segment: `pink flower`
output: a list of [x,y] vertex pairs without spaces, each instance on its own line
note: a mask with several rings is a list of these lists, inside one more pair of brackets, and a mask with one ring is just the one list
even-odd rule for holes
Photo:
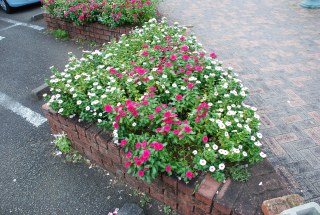
[[165,65],[167,67],[171,67],[173,65],[169,62],[166,62]]
[[168,111],[164,113],[164,117],[170,117],[171,116],[171,112],[169,111]]
[[173,61],[177,60],[177,56],[176,55],[172,55],[169,59],[172,61]]
[[143,177],[144,175],[144,171],[140,170],[138,172],[138,176]]
[[189,133],[193,131],[192,130],[189,126],[185,126],[187,127],[184,127],[185,132]]
[[187,51],[189,48],[189,47],[185,45],[181,47],[182,52],[183,51]]
[[157,45],[153,48],[156,49],[161,49],[161,46],[159,45]]
[[179,131],[180,130],[177,129],[173,130],[173,133],[176,135],[180,134],[179,133]]
[[185,136],[183,134],[179,134],[178,137],[180,139],[181,139]]
[[184,41],[185,39],[184,35],[183,37],[182,35],[180,38],[180,41]]
[[192,70],[191,72],[190,70],[186,72],[186,75],[188,75],[192,74]]
[[163,127],[164,131],[169,132],[171,129],[170,125],[166,125]]
[[130,158],[132,156],[132,152],[129,151],[126,155],[126,158]]
[[107,104],[104,108],[106,112],[111,112],[113,110],[112,106],[108,104],[108,106]]
[[216,57],[217,59],[217,55],[215,53],[211,53],[210,56],[210,57],[215,59]]
[[190,57],[186,54],[185,53],[182,57],[183,60],[187,61],[189,58]]
[[136,149],[139,149],[141,146],[140,142],[139,144],[138,142],[135,146]]
[[208,142],[208,138],[209,137],[205,136],[202,138],[203,142],[206,142],[204,143]]
[[115,122],[113,126],[115,126],[113,127],[117,129],[118,127],[119,129],[119,125],[116,123]]
[[142,47],[144,48],[148,48],[150,47],[146,44],[143,44]]
[[177,101],[178,100],[182,100],[183,96],[179,94],[176,96]]
[[150,54],[146,51],[143,51],[142,54],[144,56],[148,56]]
[[165,171],[167,172],[171,172],[171,165],[170,167],[169,165],[165,167]]
[[128,141],[126,140],[121,140],[120,145],[122,147],[127,144]]
[[143,151],[143,153],[142,157],[146,160],[148,159],[150,155],[150,151],[147,149]]
[[155,108],[155,112],[158,113],[161,111],[161,107],[159,106]]
[[192,89],[194,85],[193,83],[188,83],[187,87],[190,89]]
[[159,128],[156,129],[157,134],[158,133],[163,129],[159,127]]
[[193,177],[193,173],[191,171],[187,171],[186,173],[186,177],[189,179],[192,179]]
[[150,89],[148,90],[152,91],[156,91],[156,87],[152,86],[148,88]]
[[125,163],[125,167],[128,168],[132,165],[132,162],[128,161]]
[[153,146],[155,150],[162,150],[164,147],[162,143],[155,142]]
[[150,114],[149,117],[150,120],[154,119],[154,115],[152,114]]

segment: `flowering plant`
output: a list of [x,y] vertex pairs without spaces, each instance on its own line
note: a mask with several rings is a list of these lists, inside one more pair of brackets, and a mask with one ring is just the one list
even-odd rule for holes
[[164,18],[159,24],[155,19],[150,19],[141,29],[137,28],[129,35],[123,35],[118,42],[113,42],[106,46],[100,51],[86,52],[80,60],[71,55],[64,72],[59,72],[56,68],[52,68],[53,75],[48,83],[51,88],[52,96],[46,96],[47,100],[52,108],[62,115],[71,117],[78,115],[82,120],[97,122],[99,126],[108,130],[112,128],[115,143],[125,148],[127,160],[125,164],[130,173],[148,181],[156,178],[160,172],[174,173],[186,181],[191,179],[200,171],[208,172],[219,181],[224,179],[226,170],[232,166],[245,163],[253,163],[262,159],[266,155],[260,150],[262,134],[258,133],[260,121],[255,108],[244,104],[247,93],[246,89],[231,68],[225,70],[212,52],[208,57],[194,36],[187,36],[184,28],[177,25],[169,26]]
[[63,0],[42,0],[44,8],[49,14],[71,21],[77,25],[82,25],[88,23],[95,22],[99,22],[102,24],[113,27],[127,25],[139,25],[152,18],[156,16],[156,12],[157,0],[114,0],[110,1],[102,0],[71,0],[67,1]]

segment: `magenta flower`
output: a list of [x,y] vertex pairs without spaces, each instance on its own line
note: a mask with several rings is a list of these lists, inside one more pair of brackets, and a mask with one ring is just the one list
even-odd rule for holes
[[180,38],[180,41],[184,41],[185,39],[184,35],[183,37],[182,35]]
[[161,111],[161,107],[159,106],[155,108],[155,112],[158,113]]
[[104,108],[106,112],[111,112],[113,110],[112,106],[108,104],[108,106],[107,104]]
[[185,53],[182,57],[183,60],[187,61],[189,58],[190,57],[186,54]]
[[180,130],[177,129],[173,130],[173,133],[176,135],[180,134],[179,133],[179,131]]
[[133,153],[129,151],[126,155],[126,158],[131,158],[132,154]]
[[166,125],[163,127],[164,131],[169,132],[171,129],[170,125]]
[[206,142],[204,143],[208,142],[208,138],[209,137],[205,136],[202,138],[203,142]]
[[170,117],[171,116],[171,112],[169,111],[168,111],[164,113],[164,117]]
[[138,172],[138,176],[143,177],[144,175],[144,171],[143,170],[139,170]]
[[188,83],[187,87],[190,89],[192,89],[194,86],[194,84],[192,83]]
[[128,168],[132,165],[132,162],[128,161],[125,163],[125,167]]
[[215,53],[211,53],[210,56],[210,57],[215,59],[216,57],[217,59],[217,55]]
[[144,56],[148,56],[150,54],[146,51],[143,51],[142,54]]
[[150,89],[148,90],[152,91],[156,91],[156,87],[152,86],[148,88]]
[[135,146],[136,149],[139,149],[141,146],[140,142],[139,144],[138,142]]
[[127,144],[128,141],[126,140],[121,140],[120,145],[122,147]]
[[182,52],[183,51],[187,51],[189,48],[189,47],[185,45],[181,47]]
[[177,56],[176,55],[172,55],[169,59],[172,61],[173,61],[177,60]]
[[171,172],[171,166],[167,165],[165,168],[166,173],[167,172]]
[[154,119],[154,115],[152,114],[150,114],[149,117],[150,120]]
[[183,98],[183,96],[179,94],[176,96],[177,101],[178,100],[182,100]]
[[193,177],[193,173],[191,171],[187,171],[186,173],[186,177],[189,179],[192,179]]
[[184,127],[185,132],[188,133],[192,132],[192,130],[189,126],[185,126],[187,127]]

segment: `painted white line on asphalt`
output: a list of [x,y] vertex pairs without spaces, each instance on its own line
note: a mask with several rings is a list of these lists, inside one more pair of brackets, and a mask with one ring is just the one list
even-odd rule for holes
[[4,31],[17,26],[20,26],[20,23],[19,25],[18,23],[13,25],[0,29],[0,31]]
[[8,23],[15,24],[22,26],[28,27],[33,29],[38,30],[40,31],[44,29],[45,28],[37,25],[33,25],[28,23],[21,22],[14,20],[0,17],[0,20]]
[[20,116],[30,123],[36,127],[40,126],[41,125],[48,120],[39,114],[24,106],[10,97],[5,94],[1,92],[0,93],[0,105],[9,110]]
[[1,36],[0,37],[0,41],[6,38]]

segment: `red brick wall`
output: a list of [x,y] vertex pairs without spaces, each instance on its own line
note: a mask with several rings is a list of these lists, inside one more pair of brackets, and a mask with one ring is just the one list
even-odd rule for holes
[[132,28],[130,27],[123,27],[111,28],[101,24],[97,23],[92,23],[88,25],[82,26],[76,26],[72,23],[50,15],[46,13],[44,15],[44,19],[46,23],[49,30],[62,29],[68,32],[71,39],[72,38],[76,38],[85,40],[94,41],[101,44],[104,43],[111,41],[113,38],[117,39],[123,34],[128,34]]
[[[72,143],[72,147],[92,161],[126,181],[130,185],[148,194],[157,200],[168,205],[183,215],[196,214],[212,215],[221,214],[230,214],[231,210],[213,202],[218,190],[222,189],[225,185],[217,182],[208,175],[203,176],[198,178],[200,185],[197,189],[194,181],[187,184],[174,178],[164,174],[160,176],[150,184],[126,173],[124,165],[125,161],[124,150],[120,148],[113,143],[111,133],[104,132],[94,124],[82,122],[79,122],[75,119],[70,119],[62,117],[50,109],[46,104],[42,107],[47,118],[53,134],[65,133]],[[219,206],[214,208],[215,205]]]

